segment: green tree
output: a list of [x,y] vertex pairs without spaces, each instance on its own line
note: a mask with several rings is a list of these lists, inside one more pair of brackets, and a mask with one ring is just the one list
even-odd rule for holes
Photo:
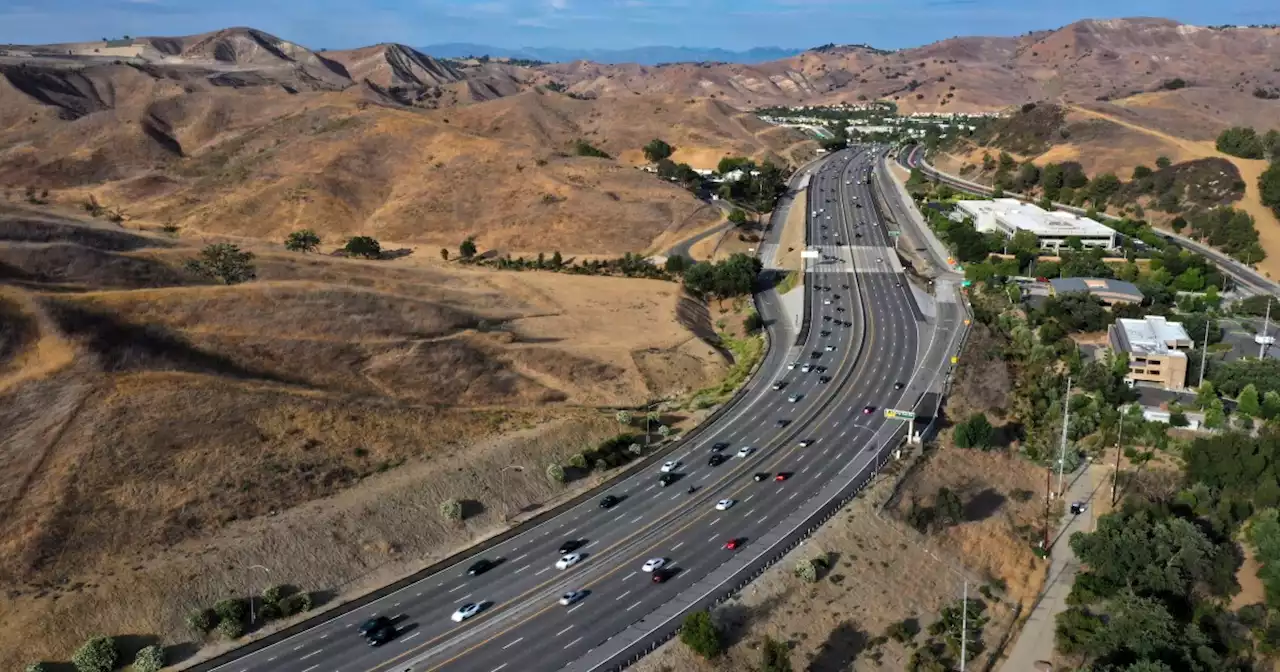
[[1011,171],[1018,166],[1013,156],[1006,152],[1002,151],[999,156],[999,170],[1006,172]]
[[1222,131],[1217,138],[1216,146],[1219,151],[1230,155],[1248,159],[1263,159],[1266,151],[1262,139],[1252,127],[1232,127]]
[[54,672],[51,666],[42,662],[36,662],[27,665],[22,672]]
[[346,243],[343,249],[348,256],[375,259],[380,258],[382,252],[379,241],[369,236],[356,236],[349,239]]
[[1212,402],[1217,401],[1217,395],[1212,381],[1205,381],[1196,391],[1196,398],[1195,403],[1198,408],[1204,409],[1208,407]]
[[976,448],[985,450],[991,446],[994,433],[994,429],[984,413],[974,413],[966,421],[957,425],[953,435],[956,445],[961,448]]
[[715,270],[712,264],[705,262],[698,262],[687,268],[683,275],[684,284],[689,291],[700,296],[710,296],[715,286]]
[[218,619],[215,613],[209,609],[199,609],[188,614],[186,621],[187,626],[192,630],[201,633],[208,633],[216,624]]
[[1179,215],[1172,220],[1170,226],[1177,233],[1181,233],[1185,229],[1188,224],[1187,220]]
[[993,171],[996,167],[996,161],[989,152],[983,152],[982,159],[982,167],[983,171],[988,172]]
[[553,252],[550,261],[550,268],[557,270],[563,268],[564,264],[563,257],[560,252],[557,250]]
[[473,237],[468,237],[459,245],[459,254],[465,260],[470,260],[476,255],[477,251],[476,245]]
[[1251,383],[1244,387],[1237,399],[1237,408],[1238,412],[1249,417],[1257,418],[1262,416],[1262,409],[1257,388]]
[[562,466],[558,464],[554,463],[547,466],[546,472],[548,479],[552,482],[558,484],[563,484],[566,479],[566,475]]
[[575,152],[578,156],[608,159],[612,157],[607,153],[597,148],[589,143],[584,139],[578,139],[574,145]]
[[786,642],[778,641],[766,636],[761,646],[761,663],[760,672],[792,672],[793,668],[790,659],[790,650]]
[[104,636],[91,637],[72,655],[72,662],[78,672],[112,672],[115,668],[119,655],[113,638]]
[[643,147],[643,152],[647,160],[652,163],[668,158],[674,153],[675,148],[663,140],[655,138]]
[[664,265],[665,270],[669,273],[676,275],[682,275],[689,265],[689,259],[677,254],[668,257]]
[[1139,165],[1134,167],[1131,180],[1140,180],[1149,177],[1153,171],[1148,167],[1144,165]]
[[285,241],[285,246],[287,250],[306,253],[316,251],[321,242],[319,235],[310,229],[303,229],[289,234]]
[[1263,416],[1268,419],[1272,419],[1280,417],[1280,393],[1275,390],[1270,390],[1265,393],[1263,400]]
[[163,650],[158,645],[152,645],[143,648],[136,655],[132,668],[132,672],[159,672],[165,665]]
[[1226,420],[1225,411],[1221,400],[1214,400],[1205,410],[1205,426],[1211,429],[1218,429],[1224,427]]
[[1028,190],[1038,184],[1040,180],[1040,170],[1034,163],[1027,161],[1020,166],[1015,182],[1015,188],[1020,191]]
[[1155,160],[1155,164],[1158,169],[1165,169],[1172,165],[1171,160],[1166,156],[1160,156]]
[[712,621],[709,613],[705,611],[695,611],[686,616],[680,631],[680,640],[694,652],[706,659],[712,659],[718,657],[723,651],[722,635]]
[[188,261],[186,267],[188,271],[212,279],[218,280],[228,285],[243,283],[256,278],[256,272],[253,264],[254,254],[241,250],[238,246],[228,243],[217,243],[204,247],[198,259]]
[[734,208],[729,214],[727,220],[735,226],[741,226],[745,224],[749,221],[746,212],[738,208]]
[[1271,164],[1260,176],[1258,182],[1260,200],[1265,205],[1269,207],[1280,217],[1280,159],[1274,159]]

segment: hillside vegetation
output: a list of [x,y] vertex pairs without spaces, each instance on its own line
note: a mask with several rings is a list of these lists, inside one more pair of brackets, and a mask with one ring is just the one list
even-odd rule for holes
[[[216,285],[186,269],[201,242],[140,234],[106,224],[5,206],[0,212],[0,425],[13,430],[0,435],[0,585],[7,597],[0,609],[0,669],[17,669],[34,660],[62,660],[89,635],[147,633],[170,645],[192,640],[183,619],[240,585],[241,557],[273,568],[272,581],[339,595],[393,579],[599,477],[585,473],[570,489],[547,479],[545,469],[620,433],[613,409],[684,396],[718,383],[728,369],[705,306],[671,282],[530,272],[499,272],[441,260],[362,261],[286,252],[275,246],[249,243],[256,281]],[[452,499],[468,503],[462,525],[420,512]]]

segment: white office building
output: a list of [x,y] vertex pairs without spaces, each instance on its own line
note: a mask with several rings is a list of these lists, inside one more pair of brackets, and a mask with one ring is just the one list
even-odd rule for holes
[[1085,248],[1114,249],[1117,244],[1116,231],[1090,218],[1059,211],[1046,211],[1035,205],[1008,198],[990,200],[968,200],[956,202],[956,213],[963,217],[971,218],[979,232],[996,231],[1010,238],[1019,230],[1030,231],[1036,235],[1042,248],[1056,251],[1066,246],[1069,238],[1078,238]]

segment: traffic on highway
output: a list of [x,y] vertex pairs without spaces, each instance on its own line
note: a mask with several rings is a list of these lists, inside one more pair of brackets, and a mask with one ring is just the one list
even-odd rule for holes
[[[634,644],[625,633],[638,623],[662,624],[696,601],[702,585],[725,565],[749,562],[768,550],[760,540],[850,469],[872,462],[900,427],[881,412],[886,408],[912,408],[919,395],[920,311],[896,260],[892,242],[873,205],[868,175],[881,153],[859,148],[839,152],[810,168],[806,239],[819,258],[810,259],[804,285],[810,320],[805,341],[796,347],[794,328],[780,298],[770,290],[756,297],[773,345],[739,404],[695,439],[680,446],[658,464],[613,484],[595,497],[466,560],[344,615],[215,668],[222,672],[420,672],[440,670],[515,671],[604,669],[612,654]],[[773,230],[769,242],[776,244],[782,231]]]

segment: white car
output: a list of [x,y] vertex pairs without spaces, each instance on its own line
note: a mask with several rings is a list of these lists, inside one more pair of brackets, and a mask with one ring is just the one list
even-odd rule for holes
[[793,394],[788,397],[788,401],[791,403],[795,403],[799,401],[800,397],[800,396],[796,394]]
[[563,556],[555,563],[555,567],[560,570],[564,570],[577,564],[582,560],[582,555],[578,553],[570,553]]
[[798,362],[793,362],[788,364],[786,368],[789,370],[793,370],[797,366],[799,362],[797,361]]
[[811,371],[812,369],[811,365],[807,364],[806,364],[801,368],[802,372],[807,373]]
[[877,263],[883,263],[883,262],[882,258],[877,258]]
[[642,571],[650,573],[665,566],[665,558],[652,558],[644,563],[642,567]]
[[824,299],[823,304],[824,305],[830,305],[832,304],[832,300],[830,299]]
[[663,473],[669,473],[674,471],[681,466],[679,460],[671,460],[673,461],[668,461],[663,464],[659,470]]
[[825,351],[828,352],[833,352],[836,350],[835,346],[829,345],[825,347]]
[[472,617],[480,611],[480,605],[476,603],[467,603],[458,608],[451,616],[451,620],[455,622],[461,622]]
[[737,502],[733,499],[722,499],[716,503],[715,508],[718,511],[723,511],[727,510],[733,506]]
[[743,446],[737,451],[736,456],[739,458],[743,458],[747,457],[752,453],[754,449],[749,446]]
[[582,599],[586,594],[584,590],[573,590],[562,595],[559,600],[559,604],[566,606],[572,605]]

